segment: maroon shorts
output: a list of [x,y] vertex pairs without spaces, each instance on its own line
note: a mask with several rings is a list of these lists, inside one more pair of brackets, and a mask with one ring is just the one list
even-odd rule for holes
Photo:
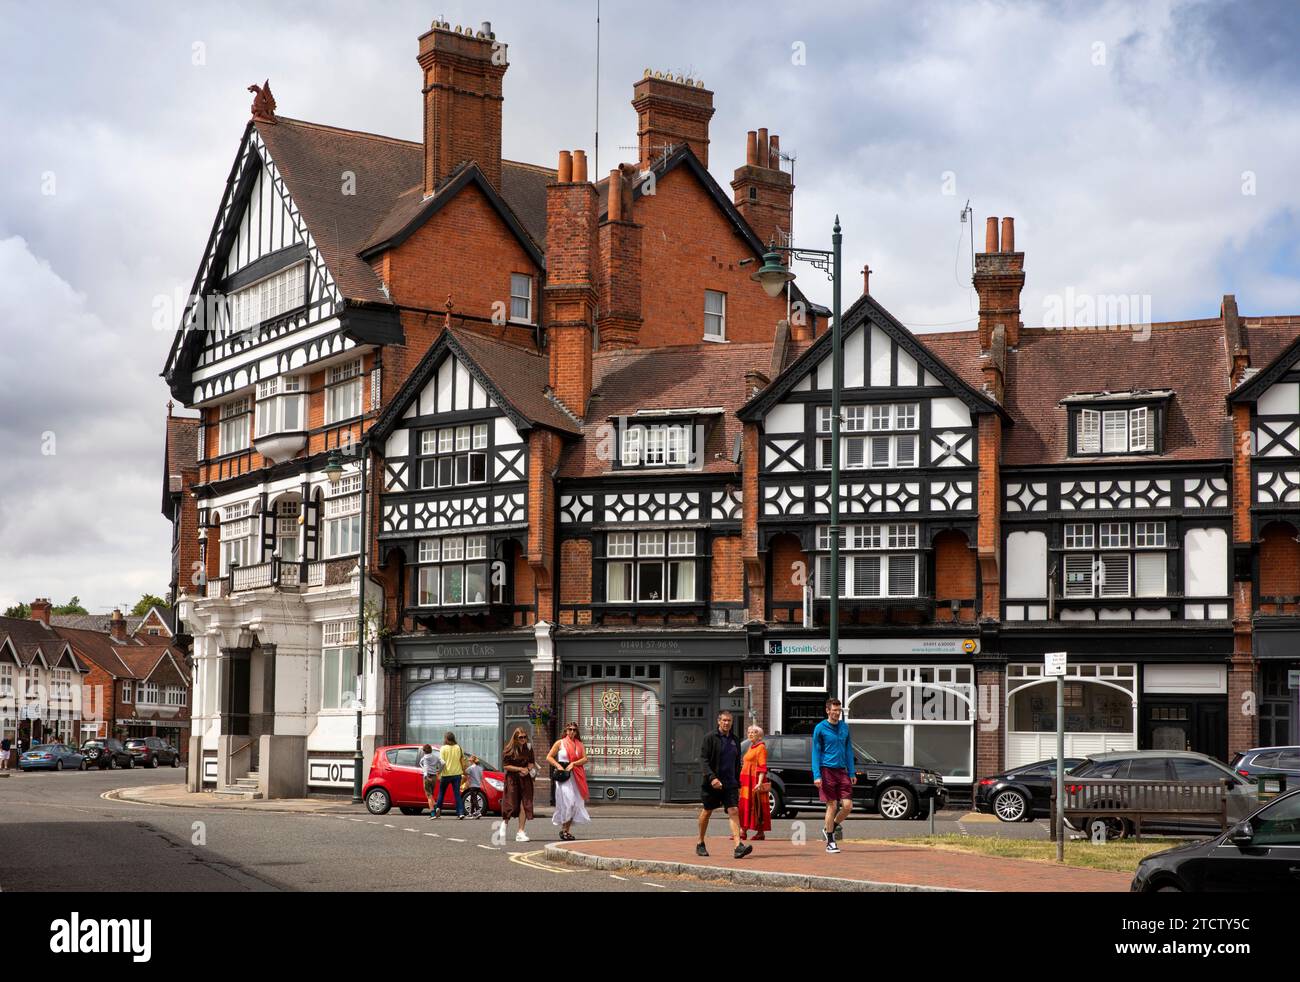
[[844,800],[852,800],[852,782],[846,770],[837,768],[822,768],[821,773],[820,800],[826,803],[836,802]]

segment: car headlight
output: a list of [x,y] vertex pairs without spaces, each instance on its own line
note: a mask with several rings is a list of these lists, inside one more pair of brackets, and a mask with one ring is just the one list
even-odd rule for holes
[[922,779],[925,784],[936,785],[940,783],[938,774],[931,772],[923,772]]
[[483,781],[490,787],[499,792],[504,790],[504,781],[493,778],[487,777]]

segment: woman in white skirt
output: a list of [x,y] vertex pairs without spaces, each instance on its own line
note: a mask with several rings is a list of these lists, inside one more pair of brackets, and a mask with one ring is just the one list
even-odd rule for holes
[[[588,797],[588,787],[585,769],[587,758],[577,724],[571,722],[565,726],[564,735],[553,744],[547,757],[548,762],[552,768],[551,777],[555,787],[555,809],[551,823],[561,828],[560,836],[561,840],[572,841],[576,838],[570,832],[571,824],[591,822],[584,803]],[[567,773],[569,777],[557,779],[558,773]]]

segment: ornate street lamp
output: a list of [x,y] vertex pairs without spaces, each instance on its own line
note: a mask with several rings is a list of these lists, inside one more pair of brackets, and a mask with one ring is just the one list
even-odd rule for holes
[[750,278],[759,283],[770,297],[776,298],[796,277],[783,261],[783,254],[806,262],[826,272],[833,285],[832,325],[832,373],[830,501],[830,602],[828,695],[838,698],[839,588],[840,526],[839,522],[841,397],[843,370],[841,327],[841,263],[842,237],[840,221],[836,215],[832,237],[832,250],[814,250],[771,244],[763,259],[763,264]]

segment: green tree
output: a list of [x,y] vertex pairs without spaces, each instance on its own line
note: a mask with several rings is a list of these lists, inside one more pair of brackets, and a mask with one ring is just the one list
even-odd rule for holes
[[62,605],[53,606],[52,611],[52,615],[86,615],[90,612],[80,604],[79,598],[75,594],[68,602]]
[[163,598],[151,594],[145,593],[135,605],[130,612],[132,616],[145,616],[149,611],[151,607],[157,607],[164,611],[170,607]]
[[25,619],[30,618],[31,612],[30,605],[26,603],[18,603],[6,609],[3,616]]

